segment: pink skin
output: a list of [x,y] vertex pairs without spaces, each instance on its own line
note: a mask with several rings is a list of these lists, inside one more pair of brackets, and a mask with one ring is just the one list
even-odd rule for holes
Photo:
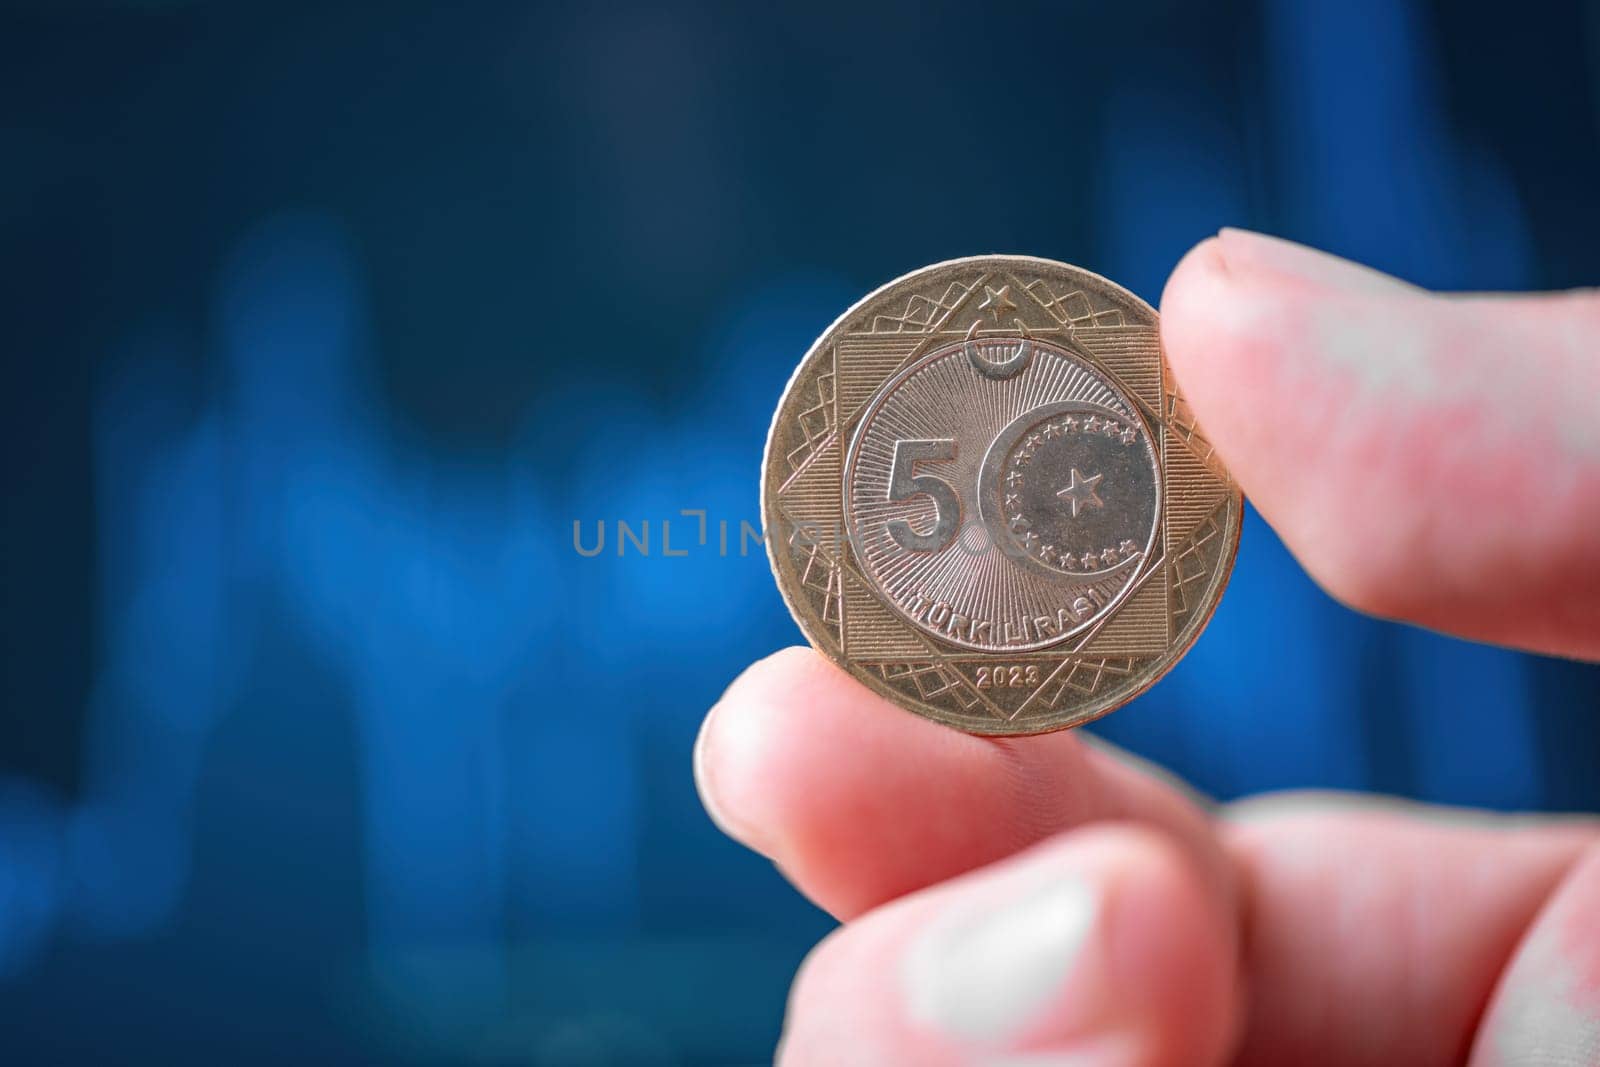
[[1163,298],[1163,338],[1173,370],[1212,440],[1254,502],[1321,584],[1352,607],[1472,638],[1568,656],[1600,657],[1600,363],[1600,298],[1591,293],[1509,297],[1437,297],[1295,246],[1234,230],[1195,248],[1176,268]]
[[1573,868],[1525,933],[1502,979],[1472,1053],[1471,1067],[1493,1067],[1521,1063],[1555,1064],[1600,1063],[1600,913],[1600,854],[1592,850],[1586,860]]
[[[781,1052],[784,1063],[1042,1064],[1150,1067],[1167,1064],[1419,1064],[1600,1064],[1600,831],[1594,821],[1508,818],[1348,797],[1272,797],[1207,811],[1176,782],[1077,733],[1005,741],[970,738],[901,712],[807,650],[787,650],[748,669],[708,717],[696,750],[696,776],[709,810],[726,832],[773,859],[801,891],[846,922],[809,958],[794,989]],[[1230,231],[1192,251],[1172,277],[1162,307],[1168,357],[1204,427],[1261,511],[1329,592],[1361,609],[1515,647],[1600,658],[1600,300],[1593,295],[1437,298],[1354,265],[1271,239]]]
[[915,953],[915,942],[950,908],[978,904],[980,912],[1001,910],[1043,879],[1091,878],[1109,901],[1093,935],[1067,967],[1067,981],[1040,991],[1038,1008],[1018,1023],[1008,1049],[1016,1053],[1086,1049],[1115,1063],[1188,1063],[1194,1049],[1222,1050],[1230,1040],[1235,999],[1227,901],[1199,871],[1185,852],[1163,836],[1118,823],[1085,830],[879,909],[869,925],[845,928],[810,955],[795,985],[783,1048],[789,1062],[963,1064],[986,1049],[969,1034],[947,1032],[906,1008],[904,984],[885,963]]

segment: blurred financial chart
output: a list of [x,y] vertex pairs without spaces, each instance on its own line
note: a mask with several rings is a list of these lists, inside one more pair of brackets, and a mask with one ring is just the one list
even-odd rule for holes
[[[202,2],[15,11],[0,34],[0,228],[9,278],[5,701],[0,717],[0,1035],[22,1060],[737,1063],[769,1056],[792,967],[830,924],[763,862],[722,840],[698,810],[688,756],[701,715],[739,668],[798,637],[749,538],[765,424],[789,371],[814,336],[865,289],[918,264],[969,252],[1017,250],[1080,262],[1156,299],[1167,271],[1193,242],[1226,223],[1278,231],[1440,288],[1540,288],[1600,280],[1600,14],[1579,3],[1507,25],[1468,5],[1280,3],[1019,6],[975,38],[969,8],[548,10],[522,5],[374,11],[357,4],[275,17]],[[1600,806],[1600,671],[1460,643],[1352,615],[1316,591],[1263,523],[1250,518],[1231,588],[1207,634],[1170,678],[1096,730],[1221,795],[1328,785],[1510,809]]]

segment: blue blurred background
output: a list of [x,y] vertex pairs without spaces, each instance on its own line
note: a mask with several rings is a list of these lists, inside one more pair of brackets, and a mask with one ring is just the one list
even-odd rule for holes
[[[760,444],[782,385],[812,337],[866,289],[928,261],[984,251],[1022,251],[1088,265],[1154,300],[1181,253],[1224,223],[1280,232],[1440,288],[1528,289],[1600,282],[1600,4],[1338,2],[689,5],[37,3],[0,13],[0,340],[5,348],[4,705],[0,715],[0,1057],[9,1062],[745,1063],[769,1057],[792,967],[831,923],[703,818],[688,758],[701,714],[744,663],[797,638],[759,550],[718,552],[717,523],[756,522]],[[1260,520],[1250,518],[1232,585],[1207,635],[1165,683],[1096,729],[1222,796],[1295,785],[1357,788],[1498,808],[1600,808],[1600,670],[1468,645],[1355,616],[1319,594]],[[616,521],[653,528],[652,556],[615,555]],[[574,520],[613,538],[593,559],[573,551]],[[665,523],[683,557],[660,554]]]

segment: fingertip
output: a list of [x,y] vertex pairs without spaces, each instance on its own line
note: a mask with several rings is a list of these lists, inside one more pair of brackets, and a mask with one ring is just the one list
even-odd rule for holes
[[812,649],[791,645],[749,665],[734,680],[703,721],[693,749],[693,772],[697,790],[710,819],[725,835],[770,858],[777,859],[772,821],[763,817],[764,791],[753,786],[749,770],[770,768],[768,752],[781,726],[773,720],[782,713],[774,694],[794,694],[820,668],[830,667]]
[[748,845],[749,831],[731,820],[726,811],[710,763],[710,759],[719,711],[723,704],[719,701],[708,712],[699,729],[692,751],[692,772],[697,792],[709,819],[725,835]]
[[808,646],[786,648],[750,666],[734,681],[707,718],[696,746],[696,780],[712,819],[732,837],[781,864],[807,894],[845,915],[868,904],[856,899],[872,868],[852,871],[851,857],[894,855],[903,842],[884,840],[882,826],[900,820],[926,778],[934,755],[982,742],[897,709]]
[[1218,237],[1208,237],[1185,254],[1169,276],[1160,300],[1160,329],[1168,361],[1186,361],[1198,348],[1188,343],[1204,327],[1210,310],[1216,307],[1219,299],[1227,299],[1225,290],[1228,280],[1227,264]]
[[1161,337],[1169,366],[1202,436],[1308,571],[1332,596],[1359,610],[1481,640],[1580,657],[1600,649],[1600,616],[1595,611],[1597,541],[1584,535],[1600,512],[1600,475],[1588,386],[1600,373],[1572,344],[1594,302],[1586,296],[1441,298],[1355,263],[1265,235],[1229,230],[1195,247],[1175,269],[1162,298]]
[[[1271,414],[1243,403],[1291,399],[1293,390],[1336,384],[1342,376],[1349,385],[1380,385],[1418,376],[1428,353],[1403,343],[1407,326],[1417,322],[1426,292],[1371,268],[1284,239],[1229,227],[1190,250],[1173,271],[1161,299],[1161,328],[1166,356],[1191,403],[1225,436],[1234,436],[1239,428],[1230,424],[1242,416]],[[1341,399],[1352,391],[1340,388]],[[1222,406],[1231,397],[1237,405]]]
[[1263,279],[1296,280],[1318,288],[1372,296],[1421,294],[1424,290],[1368,266],[1282,238],[1241,228],[1224,227],[1216,237],[1217,249],[1231,274],[1243,277],[1255,276]]
[[1274,339],[1294,329],[1284,324],[1285,313],[1293,307],[1284,300],[1294,295],[1278,286],[1263,294],[1261,277],[1240,280],[1234,273],[1223,236],[1203,240],[1186,254],[1171,274],[1162,296],[1160,327],[1164,354],[1188,404],[1198,413],[1207,432],[1215,430],[1209,438],[1228,462],[1230,453],[1256,448],[1258,442],[1240,435],[1260,423],[1250,416],[1272,402],[1281,372],[1281,348]]
[[1009,832],[1007,811],[980,828],[975,818],[939,819],[933,814],[957,803],[953,794],[965,794],[967,805],[986,810],[999,806],[991,797],[997,788],[982,757],[986,742],[929,722],[894,706],[811,649],[797,647],[770,657],[741,674],[709,716],[696,749],[696,780],[712,820],[730,836],[773,860],[805,895],[835,915],[847,917],[973,863],[968,855]]
[[1191,285],[1204,280],[1218,279],[1226,277],[1226,261],[1222,253],[1220,234],[1205,238],[1199,242],[1184,255],[1169,276],[1160,301],[1160,306],[1164,316],[1172,299],[1184,295]]
[[1086,747],[1071,731],[1006,741],[973,737],[899,709],[811,649],[790,649],[751,667],[733,684],[703,725],[694,758],[696,780],[711,819],[730,836],[772,859],[805,895],[838,917],[848,918],[904,894],[1002,858],[1065,828],[1110,817],[1152,822],[1204,848],[1211,842],[1205,818],[1184,796],[1126,763],[1110,749]]

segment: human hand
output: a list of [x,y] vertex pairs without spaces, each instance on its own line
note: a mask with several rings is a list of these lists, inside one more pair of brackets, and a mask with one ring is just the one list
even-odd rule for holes
[[[708,810],[727,833],[773,860],[804,894],[845,922],[807,958],[793,989],[780,1054],[790,1064],[1202,1065],[1207,1064],[1600,1064],[1600,822],[1499,816],[1356,797],[1281,795],[1211,808],[1162,773],[1077,731],[1011,740],[973,738],[898,710],[807,649],[788,649],[749,668],[709,714],[696,747],[695,774]],[[1587,659],[1600,651],[1600,294],[1438,296],[1287,242],[1229,230],[1193,250],[1172,275],[1161,305],[1164,348],[1192,406],[1253,502],[1319,584],[1354,608],[1483,641]]]

